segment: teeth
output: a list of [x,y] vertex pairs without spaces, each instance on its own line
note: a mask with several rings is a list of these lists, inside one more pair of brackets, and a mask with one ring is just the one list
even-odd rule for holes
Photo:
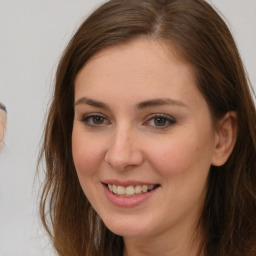
[[142,191],[145,193],[146,191],[147,193],[148,187],[147,185],[143,185],[142,187]]
[[136,185],[135,189],[135,193],[138,194],[140,194],[142,191],[142,186],[138,185]]
[[126,187],[117,185],[108,184],[108,189],[115,194],[121,196],[134,196],[135,194],[139,194],[148,192],[152,190],[157,186],[155,185],[139,185],[133,186],[131,185]]
[[148,188],[150,191],[154,189],[154,185],[149,185]]
[[126,195],[134,195],[135,191],[134,187],[133,186],[130,186],[126,187],[125,191],[126,189]]
[[113,191],[113,186],[110,184],[108,184],[108,187],[111,192]]
[[126,188],[122,186],[117,186],[117,194],[120,195],[125,195],[126,193]]

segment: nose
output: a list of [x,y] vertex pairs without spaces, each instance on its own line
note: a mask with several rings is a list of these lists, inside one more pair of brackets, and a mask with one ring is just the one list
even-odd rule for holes
[[138,144],[136,137],[132,131],[124,128],[119,128],[121,129],[116,130],[111,137],[109,146],[105,156],[105,161],[115,169],[119,171],[123,171],[141,165],[144,159],[142,150]]

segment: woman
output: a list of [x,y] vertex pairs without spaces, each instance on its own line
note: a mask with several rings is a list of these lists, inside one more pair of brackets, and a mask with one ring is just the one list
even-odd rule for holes
[[41,216],[44,225],[51,236],[58,255],[157,255],[252,256],[256,254],[256,111],[241,60],[233,39],[225,23],[209,4],[201,0],[112,0],[99,7],[80,27],[70,42],[61,60],[57,71],[55,91],[49,113],[41,156],[46,162],[46,177],[41,200]]
[[6,124],[6,109],[4,105],[0,102],[0,149],[1,151],[4,139],[5,130]]

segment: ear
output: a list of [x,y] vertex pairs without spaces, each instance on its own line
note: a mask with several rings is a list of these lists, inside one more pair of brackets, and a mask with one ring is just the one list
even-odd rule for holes
[[237,135],[238,125],[237,116],[236,112],[232,111],[226,113],[224,117],[220,120],[219,120],[215,133],[215,144],[214,151],[212,159],[212,165],[217,166],[219,166],[224,165],[227,160],[231,154],[233,150],[236,141]]

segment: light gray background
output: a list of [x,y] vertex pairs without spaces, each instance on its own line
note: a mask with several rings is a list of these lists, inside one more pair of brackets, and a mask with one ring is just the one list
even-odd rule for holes
[[[5,149],[0,155],[0,256],[49,256],[54,255],[46,235],[40,228],[37,209],[38,195],[38,182],[34,182],[34,177],[36,173],[36,164],[43,124],[53,84],[56,67],[63,50],[72,35],[83,20],[102,0],[0,0],[0,99],[8,108],[8,123]],[[256,88],[256,13],[256,0],[210,0],[214,5],[223,13],[237,42],[243,60],[254,88]]]

